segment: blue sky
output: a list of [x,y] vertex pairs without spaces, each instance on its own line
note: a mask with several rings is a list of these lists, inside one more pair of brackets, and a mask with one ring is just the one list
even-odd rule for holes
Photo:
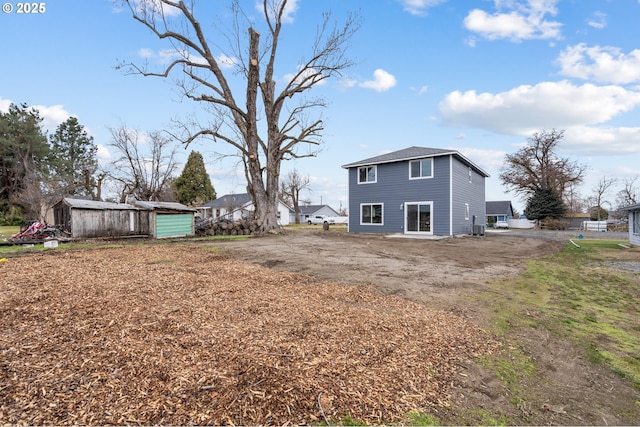
[[[318,113],[325,121],[322,151],[315,157],[283,163],[283,174],[294,168],[310,178],[312,191],[302,196],[338,208],[347,205],[347,173],[340,165],[412,146],[456,149],[488,172],[486,200],[511,200],[520,212],[525,204],[514,195],[506,193],[498,177],[505,155],[517,151],[532,133],[546,129],[566,130],[557,154],[588,165],[588,174],[579,192],[590,196],[594,184],[603,177],[632,178],[640,174],[640,1],[636,0],[298,0],[292,2],[280,47],[281,59],[276,76],[283,82],[307,53],[323,12],[329,11],[341,23],[350,11],[359,13],[363,25],[353,39],[348,54],[356,63],[339,79],[332,79],[314,89],[314,95],[323,96],[329,105]],[[18,2],[8,1],[13,11],[0,14],[0,38],[3,42],[0,70],[0,110],[6,111],[10,103],[26,103],[39,109],[49,131],[73,114],[93,136],[103,163],[114,156],[109,129],[123,125],[145,132],[170,128],[173,120],[202,114],[199,105],[182,98],[170,80],[125,75],[114,67],[122,61],[161,67],[173,58],[172,46],[158,39],[132,18],[129,9],[111,0],[54,0],[45,2],[43,14],[17,14]],[[231,153],[224,144],[201,141],[179,150],[181,163],[192,149],[202,153],[218,195],[245,192],[244,174],[235,159],[218,155]],[[212,24],[229,22],[228,1],[196,1],[196,16],[215,40],[222,40]],[[253,0],[240,2],[258,29],[264,24]],[[230,55],[221,41],[215,56]],[[617,186],[607,198],[613,203]]]

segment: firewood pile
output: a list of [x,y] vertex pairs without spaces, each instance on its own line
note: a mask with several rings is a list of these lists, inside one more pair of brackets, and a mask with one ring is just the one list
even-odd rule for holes
[[498,345],[482,330],[453,315],[431,310],[397,297],[380,295],[367,288],[315,281],[306,275],[278,272],[232,259],[206,247],[159,244],[76,250],[59,249],[5,261],[0,266],[0,424],[46,425],[196,425],[278,425],[338,423],[346,417],[371,424],[404,423],[409,411],[432,412],[449,405],[449,392],[454,376],[466,359],[495,351]]
[[218,221],[211,219],[196,224],[195,231],[198,236],[230,235],[249,235],[254,234],[258,228],[257,224],[254,220],[248,219],[244,219],[236,221],[228,221],[224,220]]

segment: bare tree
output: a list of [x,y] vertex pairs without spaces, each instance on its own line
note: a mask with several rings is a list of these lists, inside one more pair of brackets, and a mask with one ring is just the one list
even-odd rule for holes
[[640,190],[637,185],[637,183],[640,178],[640,176],[636,176],[633,178],[625,178],[623,181],[623,187],[617,194],[616,200],[618,207],[624,207],[640,203]]
[[304,177],[300,175],[298,171],[295,169],[288,173],[284,180],[281,183],[280,192],[282,197],[290,206],[294,208],[295,216],[295,223],[300,225],[300,193],[302,190],[310,188],[310,180],[308,176]]
[[608,178],[605,176],[596,183],[592,188],[592,195],[590,199],[592,205],[592,209],[594,209],[597,211],[594,216],[592,212],[592,217],[599,221],[602,219],[602,204],[606,202],[605,197],[610,189],[617,181],[615,178]]
[[118,151],[120,157],[111,163],[110,178],[119,183],[120,201],[125,203],[127,196],[134,196],[137,200],[154,201],[162,200],[162,195],[166,193],[170,188],[174,173],[177,167],[175,157],[177,149],[177,145],[157,132],[149,133],[148,153],[143,151],[143,141],[138,131],[123,126],[110,129],[113,140],[112,146]]
[[501,180],[508,190],[526,197],[530,197],[538,191],[546,189],[553,189],[564,202],[567,195],[567,190],[582,182],[587,166],[557,156],[555,152],[557,146],[564,136],[564,131],[551,130],[534,133],[528,141],[528,145],[524,147],[514,154],[508,154],[505,159],[505,163],[500,175]]
[[[321,141],[322,119],[310,119],[310,115],[316,108],[325,106],[324,99],[302,99],[293,105],[291,99],[307,92],[326,79],[339,74],[353,64],[345,55],[346,48],[360,24],[354,15],[349,15],[342,26],[331,26],[330,15],[325,13],[308,57],[302,60],[293,76],[277,92],[275,72],[283,27],[287,11],[287,0],[263,0],[262,7],[266,28],[267,43],[260,44],[260,34],[242,11],[237,0],[232,3],[233,20],[231,29],[220,37],[209,36],[197,18],[194,4],[167,0],[142,1],[124,0],[129,6],[135,20],[143,24],[159,38],[169,41],[179,57],[160,71],[154,72],[134,64],[120,64],[128,73],[166,78],[171,74],[182,73],[176,84],[184,96],[208,107],[213,122],[194,130],[194,123],[182,123],[183,141],[187,145],[197,138],[204,137],[230,145],[241,157],[247,182],[247,188],[255,207],[255,217],[259,231],[264,232],[279,228],[277,217],[277,203],[281,162],[292,158],[314,156]],[[243,77],[246,87],[245,91],[234,92],[230,83],[233,74]],[[228,40],[231,54],[224,54],[224,60],[215,54],[220,51],[217,40]],[[168,6],[180,14],[176,19],[163,13]],[[235,68],[228,72],[224,67],[231,62]],[[241,28],[247,28],[246,36],[241,35]],[[298,146],[308,147],[304,153],[299,150]],[[241,105],[244,96],[245,107]]]

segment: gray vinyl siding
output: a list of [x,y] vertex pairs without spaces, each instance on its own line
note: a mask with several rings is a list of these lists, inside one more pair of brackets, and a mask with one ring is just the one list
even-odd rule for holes
[[[409,161],[404,161],[391,163],[377,164],[376,183],[358,184],[358,167],[349,168],[349,231],[363,233],[404,233],[404,202],[433,202],[432,219],[432,230],[434,235],[449,235],[449,207],[450,203],[449,194],[449,156],[433,157],[433,178],[409,180]],[[360,204],[383,204],[383,224],[360,224]]]
[[[485,181],[484,177],[473,168],[471,168],[471,183],[469,183],[469,173],[470,167],[456,158],[452,156],[453,170],[452,177],[453,181],[452,212],[452,229],[453,235],[468,234],[472,233],[473,215],[476,215],[475,225],[484,225],[486,220]],[[465,204],[469,203],[469,216],[467,220],[465,217]]]

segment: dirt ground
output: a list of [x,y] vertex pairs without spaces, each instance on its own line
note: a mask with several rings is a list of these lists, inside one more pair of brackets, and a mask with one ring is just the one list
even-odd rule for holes
[[[478,302],[475,296],[488,292],[487,282],[496,279],[515,276],[524,268],[526,260],[538,258],[555,252],[570,238],[576,238],[575,233],[525,232],[488,233],[483,237],[466,237],[437,240],[351,234],[339,231],[303,230],[276,237],[256,239],[249,242],[222,242],[216,245],[237,257],[272,269],[308,274],[320,280],[353,285],[366,284],[386,295],[395,295],[429,307],[450,312],[485,328],[492,308]],[[608,369],[585,360],[582,350],[569,342],[542,330],[531,329],[529,333],[516,337],[519,344],[536,364],[536,374],[525,387],[525,394],[532,400],[516,405],[511,402],[502,382],[492,372],[473,363],[455,379],[453,410],[439,412],[442,422],[456,424],[458,414],[467,410],[485,409],[493,413],[503,413],[518,425],[640,425],[640,420],[625,408],[633,407],[640,398],[640,392]],[[609,233],[590,237],[595,238],[625,238]]]
[[472,361],[473,356],[499,351],[509,352],[513,344],[488,335],[492,306],[486,302],[492,280],[519,275],[526,261],[556,252],[568,236],[518,234],[513,232],[437,240],[350,234],[334,229],[327,232],[308,227],[284,234],[243,240],[191,240],[144,245],[121,241],[94,249],[56,250],[10,259],[0,267],[0,424],[89,424],[321,424],[324,416],[340,421],[348,414],[371,423],[402,422],[397,416],[415,408],[426,408],[444,424],[460,424],[461,420],[474,424],[511,423],[519,425],[639,425],[638,411],[628,411],[640,398],[639,391],[604,367],[588,362],[579,348],[547,331],[534,328],[511,339],[535,362],[536,373],[520,386],[527,400],[516,405],[495,372]]

